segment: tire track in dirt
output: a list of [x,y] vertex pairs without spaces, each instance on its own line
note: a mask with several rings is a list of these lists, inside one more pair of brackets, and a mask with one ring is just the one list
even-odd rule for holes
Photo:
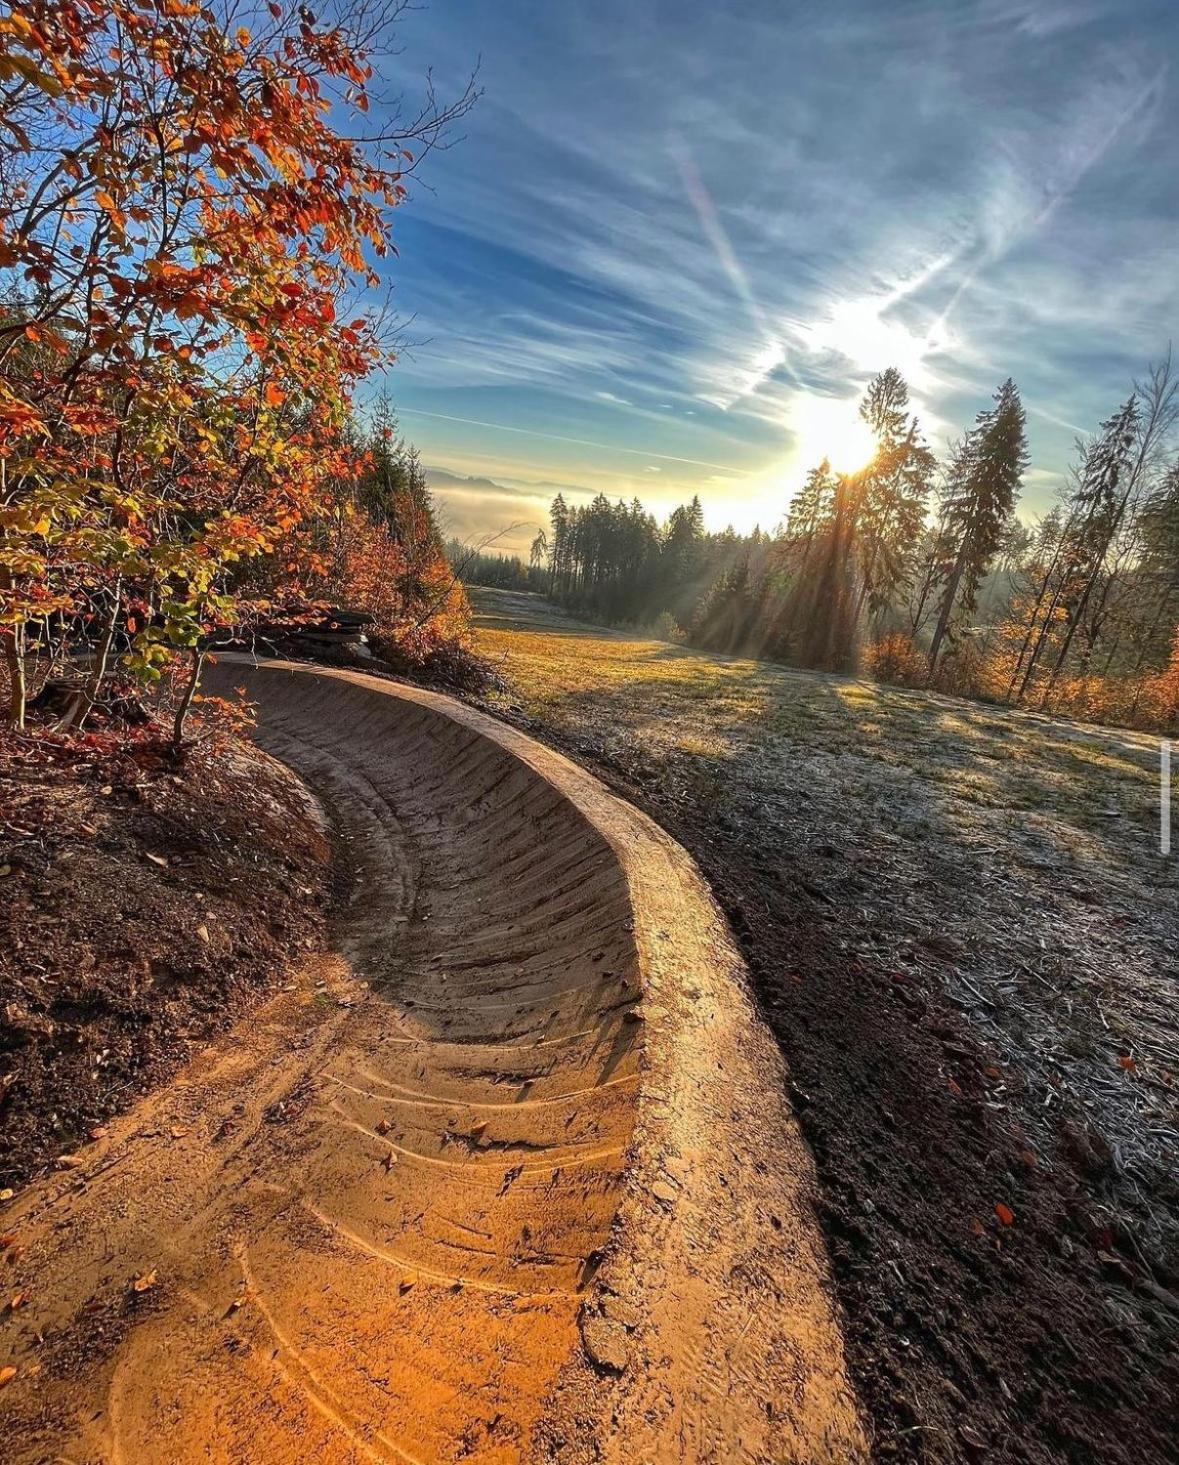
[[[864,1448],[811,1209],[809,1164],[784,1103],[778,1054],[753,1018],[741,970],[701,881],[667,836],[556,755],[448,700],[352,674],[237,664],[220,673],[260,702],[259,740],[300,772],[331,812],[357,876],[334,954],[310,966],[300,990],[270,1004],[178,1082],[128,1115],[94,1168],[29,1194],[13,1219],[34,1305],[5,1324],[20,1374],[3,1399],[21,1460],[412,1461],[853,1460]],[[142,1295],[125,1291],[131,1275],[153,1269],[159,1282]],[[178,1109],[200,1117],[191,1136],[170,1122]]]

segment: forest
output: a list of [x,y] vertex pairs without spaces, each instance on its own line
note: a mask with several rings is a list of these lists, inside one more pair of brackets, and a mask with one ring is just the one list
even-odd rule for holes
[[53,7],[18,7],[0,21],[0,621],[10,726],[20,731],[46,684],[70,683],[51,722],[76,734],[128,700],[171,717],[178,746],[210,645],[248,642],[260,624],[296,623],[344,600],[373,617],[375,635],[418,661],[462,635],[465,602],[443,555],[420,466],[385,405],[358,407],[359,384],[394,359],[396,341],[380,308],[358,308],[358,293],[379,285],[376,262],[391,252],[391,219],[417,161],[471,105],[472,90],[396,121],[367,122],[370,103],[397,117],[400,104],[375,75],[371,59],[394,33],[405,3],[292,13],[275,4],[246,17],[176,1],[160,7],[77,0]]
[[659,522],[637,499],[628,504],[598,496],[583,508],[557,496],[527,566],[518,559],[487,554],[470,556],[466,573],[473,582],[544,591],[564,607],[610,622],[637,625],[702,648],[834,672],[865,671],[881,680],[1104,721],[1167,730],[1179,715],[1179,462],[1176,458],[1179,387],[1169,354],[1134,383],[1125,400],[1076,449],[1059,502],[1033,523],[1019,516],[1020,494],[1029,465],[1025,411],[1016,385],[1009,379],[940,460],[923,434],[902,375],[890,367],[870,382],[859,409],[878,446],[870,461],[856,473],[840,474],[825,460],[809,471],[773,532],[708,532],[698,497]]

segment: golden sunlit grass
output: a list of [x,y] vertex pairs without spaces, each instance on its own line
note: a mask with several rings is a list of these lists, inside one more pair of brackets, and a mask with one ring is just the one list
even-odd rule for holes
[[1147,735],[1062,723],[941,696],[705,654],[666,643],[595,630],[533,604],[521,629],[483,628],[478,645],[499,664],[510,686],[510,698],[533,718],[570,733],[592,731],[608,744],[632,742],[652,753],[716,758],[796,756],[837,760],[844,774],[856,768],[865,801],[873,802],[874,769],[907,774],[941,799],[952,819],[957,805],[965,819],[980,808],[1015,815],[1025,811],[1100,833],[1104,859],[1157,861],[1158,743]]

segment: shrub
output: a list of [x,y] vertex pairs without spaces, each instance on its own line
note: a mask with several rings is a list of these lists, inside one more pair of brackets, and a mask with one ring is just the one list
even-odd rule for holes
[[685,639],[685,634],[669,611],[663,610],[646,629],[651,639],[673,643],[683,643]]
[[920,652],[909,635],[894,631],[869,647],[864,661],[870,677],[878,681],[906,687],[917,687],[925,684],[927,668],[926,659]]

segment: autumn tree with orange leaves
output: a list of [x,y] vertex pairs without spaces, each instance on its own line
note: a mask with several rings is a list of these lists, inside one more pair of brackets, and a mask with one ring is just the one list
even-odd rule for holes
[[357,471],[346,427],[355,387],[389,353],[375,314],[346,303],[379,282],[374,263],[391,250],[390,214],[405,196],[406,174],[472,101],[471,89],[448,107],[432,97],[411,117],[377,93],[373,59],[386,47],[408,0],[309,7],[181,0],[18,0],[0,19],[0,622],[11,689],[11,722],[23,725],[29,647],[51,657],[80,635],[92,652],[87,695],[94,698],[111,670],[117,635],[123,667],[150,683],[183,656],[194,686],[205,637],[244,616],[242,563],[268,553],[319,507],[331,483]]

